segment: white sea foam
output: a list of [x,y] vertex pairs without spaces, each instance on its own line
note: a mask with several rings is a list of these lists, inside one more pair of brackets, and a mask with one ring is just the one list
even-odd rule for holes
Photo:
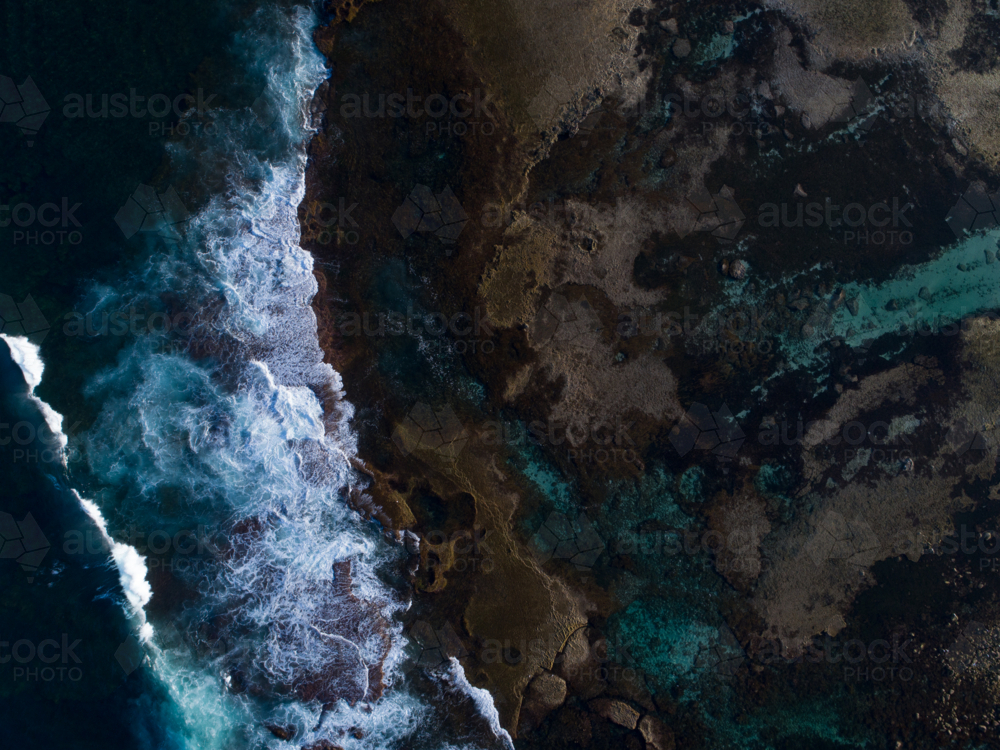
[[456,686],[475,703],[480,713],[486,720],[495,737],[504,741],[507,746],[513,750],[514,746],[512,739],[507,731],[502,728],[498,712],[494,704],[491,694],[485,689],[474,687],[469,682],[459,661],[454,657],[450,657],[450,676]]
[[[294,16],[291,31],[265,7],[243,44],[268,71],[270,95],[277,101],[278,119],[265,133],[249,112],[223,111],[212,155],[232,160],[232,189],[209,199],[186,224],[182,241],[155,248],[130,288],[116,296],[96,287],[91,296],[101,306],[129,303],[139,294],[152,301],[169,290],[195,309],[213,309],[213,317],[194,333],[222,344],[219,358],[196,360],[182,352],[164,353],[152,336],[139,336],[123,350],[115,367],[94,377],[87,391],[102,402],[102,411],[83,441],[93,474],[117,490],[101,494],[101,502],[108,517],[169,532],[202,524],[224,531],[226,553],[174,574],[199,596],[157,626],[155,668],[179,707],[197,750],[227,747],[248,731],[263,745],[270,738],[264,723],[294,723],[303,742],[327,739],[350,746],[342,735],[349,727],[370,727],[365,747],[390,747],[420,726],[421,701],[400,691],[364,708],[373,699],[370,668],[384,662],[390,682],[403,653],[401,628],[391,617],[402,605],[379,578],[378,571],[398,553],[341,498],[355,449],[340,377],[324,359],[311,302],[318,290],[310,255],[299,247],[298,206],[304,196],[305,144],[311,132],[305,106],[327,71],[310,38],[316,19],[303,11]],[[343,696],[321,724],[320,702],[295,700],[295,691],[318,683],[325,697]],[[235,681],[245,679],[270,692],[271,707],[256,704]],[[351,560],[352,589],[345,591],[335,579],[333,565]],[[183,163],[185,144],[173,144],[171,156]],[[223,623],[206,636],[204,627],[222,614]],[[145,594],[137,576],[132,591],[140,602]],[[255,135],[265,146],[250,147],[241,140]],[[126,554],[120,564],[130,570],[138,560]],[[334,403],[337,413],[324,414],[323,403]]]
[[44,365],[39,353],[39,348],[23,336],[10,336],[0,333],[0,339],[4,340],[10,349],[12,359],[21,369],[29,389],[33,392],[36,387],[41,383],[44,370]]
[[34,394],[34,390],[42,381],[44,367],[39,348],[25,337],[0,334],[0,338],[6,342],[11,352],[12,359],[20,367],[30,391],[29,397],[41,412],[51,435],[44,436],[46,442],[50,443],[59,450],[61,462],[65,465],[65,456],[63,452],[68,444],[68,437],[62,432],[63,417]]
[[[109,534],[106,522],[97,506],[73,490],[73,494],[96,525],[111,550],[111,555],[119,571],[120,580],[131,609],[129,613],[136,623],[141,638],[148,642],[154,632],[146,619],[144,608],[151,598],[152,592],[146,577],[147,571],[144,558],[131,546],[113,541]],[[0,335],[9,347],[14,361],[21,369],[27,383],[32,392],[42,381],[44,366],[39,347],[24,337]],[[63,417],[31,392],[30,397],[39,408],[53,436],[58,439],[61,450],[67,446],[69,440],[62,432]]]
[[125,595],[131,607],[131,614],[136,622],[141,641],[150,642],[153,636],[153,627],[146,621],[145,607],[152,598],[152,589],[146,577],[148,572],[144,557],[132,546],[114,541],[109,533],[107,523],[97,505],[91,501],[81,497],[74,489],[73,494],[98,528],[111,552],[111,556],[116,565]]
[[322,405],[314,392],[305,386],[285,386],[276,384],[267,364],[263,362],[252,362],[250,366],[258,368],[262,385],[270,395],[269,401],[272,411],[282,426],[282,437],[287,440],[303,439],[322,440],[325,434]]
[[[297,211],[305,190],[305,145],[312,131],[306,104],[327,73],[311,38],[316,18],[301,10],[285,28],[276,8],[263,8],[242,41],[249,64],[263,66],[279,117],[254,147],[244,141],[261,127],[248,111],[220,112],[217,140],[210,142],[213,157],[231,162],[229,190],[209,199],[186,224],[182,241],[155,247],[127,289],[115,294],[100,286],[91,295],[99,307],[174,294],[195,310],[210,310],[193,335],[218,344],[216,357],[196,359],[182,352],[164,353],[152,336],[139,336],[120,352],[117,366],[92,378],[87,393],[102,403],[102,412],[83,440],[91,472],[114,490],[98,499],[108,517],[170,532],[202,524],[224,531],[226,552],[175,576],[199,596],[157,624],[155,669],[185,718],[192,750],[214,750],[246,742],[249,733],[260,747],[274,741],[264,724],[295,725],[300,745],[327,739],[350,750],[404,747],[417,733],[442,747],[448,743],[425,725],[433,709],[402,685],[403,633],[394,616],[404,605],[378,574],[402,552],[385,543],[378,530],[345,505],[342,496],[357,445],[339,375],[324,359],[311,302],[318,289],[311,256],[301,248]],[[312,682],[322,683],[325,696],[342,696],[325,714],[319,700],[303,701],[295,693]],[[468,693],[506,741],[488,694],[464,683]],[[135,557],[124,554],[119,565],[137,574],[128,582],[138,602],[147,594]],[[382,663],[390,690],[375,701],[369,669]],[[345,592],[334,576],[334,564],[351,563],[352,590]],[[181,142],[167,148],[176,162],[192,161]],[[255,702],[243,679],[268,694],[267,706]],[[346,731],[361,728],[365,739],[356,741]]]

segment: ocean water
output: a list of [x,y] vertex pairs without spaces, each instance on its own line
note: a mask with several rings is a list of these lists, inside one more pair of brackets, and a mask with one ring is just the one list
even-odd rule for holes
[[[458,664],[446,665],[419,691],[404,676],[406,639],[396,617],[408,606],[401,575],[405,551],[345,503],[355,445],[339,375],[323,359],[310,302],[317,289],[310,256],[300,248],[297,209],[304,193],[305,148],[319,125],[309,103],[328,72],[310,37],[321,17],[310,5],[204,3],[190,15],[155,14],[165,37],[181,34],[175,58],[189,63],[187,90],[204,87],[215,99],[210,112],[185,112],[173,122],[134,122],[119,148],[71,149],[76,124],[67,107],[78,99],[72,89],[51,106],[52,127],[38,132],[30,159],[20,150],[3,175],[9,196],[78,188],[89,197],[79,245],[16,249],[10,293],[17,302],[33,291],[50,328],[29,337],[11,331],[0,350],[10,423],[31,424],[40,454],[4,452],[11,481],[1,509],[28,542],[36,522],[51,554],[39,561],[25,553],[3,561],[5,580],[20,566],[25,577],[7,591],[0,637],[13,633],[33,651],[26,669],[46,668],[38,640],[80,639],[80,671],[49,680],[27,672],[5,684],[1,714],[18,737],[46,746],[99,747],[120,747],[214,749],[308,746],[326,741],[345,748],[510,746],[487,693],[470,686]],[[86,120],[106,120],[103,91],[128,90],[108,79],[92,96],[81,95]],[[442,727],[438,711],[446,704],[473,715],[463,729]],[[132,11],[107,5],[94,13],[116,15],[116,34],[133,27]],[[68,173],[109,174],[102,186],[74,185]],[[59,293],[49,291],[68,265],[78,268]],[[48,616],[60,634],[52,637],[41,624]],[[60,657],[74,669],[78,651]],[[19,166],[38,180],[16,176]]]

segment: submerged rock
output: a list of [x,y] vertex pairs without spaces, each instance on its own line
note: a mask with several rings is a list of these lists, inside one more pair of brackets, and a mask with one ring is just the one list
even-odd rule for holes
[[675,746],[674,735],[671,729],[654,717],[648,715],[643,717],[639,724],[639,730],[647,744],[647,750],[673,750]]
[[284,727],[279,725],[267,724],[266,727],[274,736],[286,741],[292,739],[296,732],[296,728],[293,726]]
[[567,684],[562,678],[549,672],[544,672],[533,679],[525,693],[524,700],[522,704],[519,725],[522,731],[530,730],[539,725],[547,715],[564,703],[567,692]]

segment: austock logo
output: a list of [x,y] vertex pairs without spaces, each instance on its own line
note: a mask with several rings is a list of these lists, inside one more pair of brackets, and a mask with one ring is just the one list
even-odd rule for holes
[[[853,231],[842,229],[846,239],[860,239],[856,236],[862,232],[878,232],[883,235],[890,232],[890,238],[894,240],[897,234],[902,244],[910,244],[913,240],[912,231],[913,225],[906,213],[916,207],[912,203],[893,196],[892,203],[879,202],[867,206],[856,202],[843,205],[835,204],[830,197],[825,197],[822,202],[816,201],[805,203],[800,200],[793,203],[764,203],[760,205],[757,219],[759,226],[766,228],[814,228],[825,227],[830,230],[846,227]],[[873,244],[883,244],[885,236]]]
[[964,418],[958,418],[951,423],[945,437],[945,443],[949,450],[957,456],[961,457],[972,451],[972,455],[981,458],[989,449],[989,444],[985,436]]
[[41,424],[28,420],[22,420],[14,423],[0,423],[0,455],[4,456],[5,461],[8,453],[13,463],[58,463],[65,466],[68,460],[78,458],[76,448],[68,449],[68,441],[80,423],[78,422],[69,428],[58,426],[54,429],[44,420]]
[[127,240],[140,232],[154,233],[165,239],[174,241],[181,240],[180,227],[189,217],[188,211],[171,185],[165,193],[158,194],[153,186],[139,185],[115,216],[115,220]]
[[476,436],[485,445],[518,447],[531,445],[565,449],[567,458],[582,464],[609,465],[625,464],[640,465],[639,453],[629,431],[634,425],[633,421],[626,422],[618,414],[613,422],[607,422],[601,419],[565,423],[551,418],[545,421],[535,420],[528,423],[493,420],[484,423]]
[[127,677],[131,674],[145,663],[148,657],[146,650],[140,643],[134,634],[130,634],[123,643],[119,645],[114,655],[117,662]]
[[732,461],[745,439],[745,435],[727,405],[723,404],[718,411],[712,412],[705,404],[694,403],[674,426],[667,437],[679,455],[683,457],[695,449],[708,451],[724,462]]
[[720,240],[730,242],[734,240],[744,225],[746,218],[736,201],[735,194],[732,188],[725,185],[714,196],[704,189],[686,198],[689,211],[693,216],[694,223],[691,228],[680,228],[678,232],[682,239],[691,231],[709,233]]
[[841,110],[831,118],[831,122],[838,123],[849,123],[854,122],[857,130],[864,132],[870,130],[878,116],[876,109],[876,99],[864,80],[860,76],[851,86],[849,90],[849,99],[845,102],[838,102]]
[[552,512],[531,540],[530,546],[537,561],[542,565],[552,559],[568,560],[577,570],[584,571],[591,569],[605,548],[605,543],[594,529],[588,518],[581,512],[574,521],[559,512]]
[[175,530],[155,529],[148,532],[133,526],[124,529],[112,531],[109,538],[101,530],[94,528],[68,530],[63,534],[62,550],[65,555],[101,554],[112,555],[114,543],[110,539],[121,540],[144,558],[147,571],[168,571],[180,575],[211,569],[219,553],[219,532],[199,524],[196,528]]
[[359,224],[350,214],[359,206],[356,201],[347,206],[347,200],[341,196],[336,205],[326,202],[312,201],[306,208],[306,212],[303,222],[303,240],[312,240],[321,245],[328,245],[332,242],[339,245],[343,242],[349,245],[356,245],[360,239],[358,228]]
[[877,682],[896,681],[909,682],[914,676],[914,670],[909,665],[914,662],[908,651],[911,641],[896,631],[887,639],[883,638],[870,641],[855,639],[842,641],[825,634],[821,642],[818,637],[804,648],[803,652],[793,657],[783,657],[780,640],[764,640],[758,644],[755,659],[764,664],[800,664],[804,663],[842,665],[843,679],[850,682]]
[[588,351],[600,343],[603,327],[599,318],[587,299],[583,297],[571,302],[563,294],[554,293],[540,310],[533,321],[531,333],[533,339],[543,346],[554,347],[565,347]]
[[50,112],[50,108],[30,75],[19,87],[10,77],[0,76],[0,123],[11,123],[19,128],[26,138],[28,147],[34,146],[34,138]]
[[250,108],[258,125],[264,129],[270,129],[278,119],[281,110],[281,106],[276,93],[272,91],[270,86],[266,86],[262,91],[260,95],[255,99]]
[[[212,111],[211,105],[217,94],[208,95],[200,88],[193,94],[185,93],[171,97],[163,93],[142,96],[134,87],[127,92],[93,94],[69,93],[63,99],[62,115],[68,119],[149,119],[149,135],[160,136],[186,135],[205,133],[211,135],[218,131],[217,125],[209,117]],[[165,118],[177,119],[176,124],[166,124]]]
[[18,563],[27,574],[29,583],[33,582],[35,573],[51,546],[30,512],[18,523],[11,514],[0,512],[0,559],[11,559]]
[[17,303],[10,295],[0,294],[0,333],[12,336],[26,336],[33,344],[40,345],[47,335],[50,329],[50,325],[29,293],[21,303]]
[[439,568],[444,575],[450,572],[460,573],[480,571],[484,573],[490,573],[494,567],[490,546],[487,541],[492,532],[475,526],[472,530],[460,530],[449,533],[442,530],[433,530],[421,534],[419,538],[407,537],[404,543],[408,553],[421,556],[421,568],[433,573]]
[[870,526],[862,516],[857,514],[852,521],[836,511],[827,511],[819,519],[813,534],[806,543],[805,551],[817,568],[829,560],[847,560],[858,554],[879,549],[882,544]]
[[9,205],[0,205],[0,228],[6,228],[13,224],[13,244],[38,245],[61,245],[66,244],[77,245],[82,242],[81,224],[74,214],[83,205],[77,201],[71,207],[69,198],[63,197],[60,204],[48,202],[37,205],[25,202]]
[[82,641],[78,638],[70,642],[70,635],[63,632],[60,639],[47,638],[38,642],[24,638],[13,641],[0,640],[0,665],[6,669],[10,665],[13,680],[33,683],[78,682],[85,676],[80,666],[83,662],[76,652]]
[[410,657],[403,665],[404,672],[416,667],[432,669],[440,666],[451,658],[463,659],[468,653],[461,639],[448,621],[440,628],[436,628],[426,621],[421,620],[416,622],[407,632],[409,643],[407,650]]
[[[428,233],[437,237],[444,244],[451,245],[455,243],[468,221],[468,217],[451,188],[447,186],[436,196],[428,186],[417,184],[392,216],[392,222],[404,240],[416,233]],[[449,257],[455,249],[447,246],[445,252]]]
[[442,458],[453,461],[458,458],[471,437],[451,407],[447,405],[436,409],[424,403],[417,403],[393,432],[392,440],[404,455],[425,452],[431,452]]
[[707,647],[701,648],[695,663],[695,668],[713,671],[723,677],[733,677],[745,661],[745,653],[739,641],[728,625],[723,624],[709,640]]
[[993,229],[1000,225],[1000,192],[987,193],[982,184],[974,184],[963,194],[949,212],[945,220],[957,238],[962,240],[967,234]]
[[409,88],[405,94],[399,92],[387,94],[344,94],[339,112],[342,118],[394,118],[427,119],[426,130],[428,134],[452,134],[461,137],[467,134],[479,132],[486,136],[495,133],[495,116],[490,107],[490,95],[477,88],[471,94],[463,92],[447,97],[443,94],[435,93],[425,96]]

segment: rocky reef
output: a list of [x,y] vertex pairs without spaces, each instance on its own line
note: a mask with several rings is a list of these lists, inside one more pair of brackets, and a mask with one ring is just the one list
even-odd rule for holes
[[997,11],[988,3],[849,2],[677,3],[595,0],[582,3],[383,0],[330,6],[330,22],[315,35],[333,73],[312,104],[320,129],[310,145],[306,195],[299,209],[303,246],[314,255],[320,290],[313,303],[327,360],[342,376],[360,446],[350,503],[409,552],[413,604],[404,622],[417,668],[433,674],[457,659],[472,685],[489,690],[501,723],[521,747],[975,747],[995,736],[996,551],[998,410],[997,186]]

